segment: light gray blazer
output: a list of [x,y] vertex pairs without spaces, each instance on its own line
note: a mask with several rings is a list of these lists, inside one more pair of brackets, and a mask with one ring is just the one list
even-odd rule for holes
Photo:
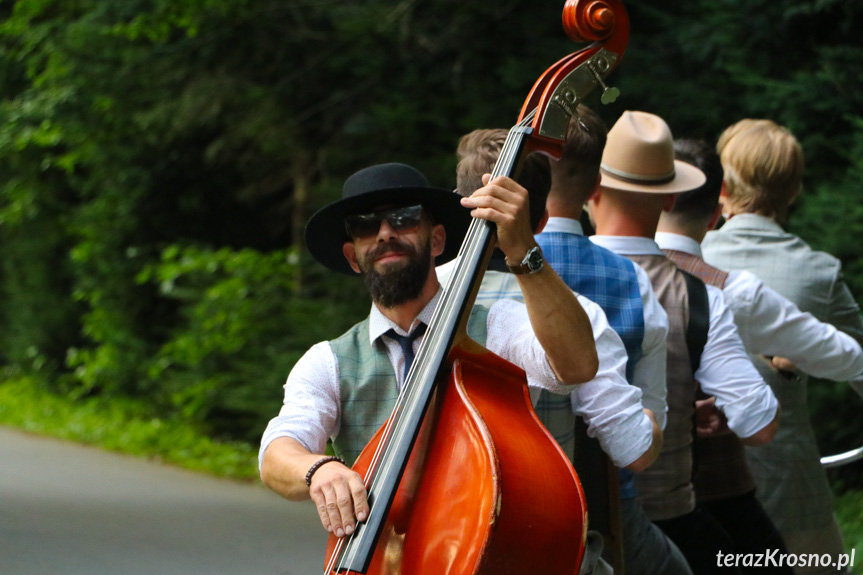
[[747,270],[759,277],[768,286],[796,304],[802,311],[811,313],[821,321],[829,323],[863,343],[863,322],[859,307],[842,277],[841,262],[832,255],[814,250],[797,236],[787,233],[773,220],[753,214],[741,214],[732,218],[719,230],[708,233],[702,245],[705,261],[726,271]]
[[[842,542],[833,536],[832,496],[822,469],[806,402],[808,377],[802,374],[790,379],[776,372],[760,357],[752,356],[753,362],[779,398],[782,409],[779,430],[774,441],[765,446],[746,450],[758,487],[758,496],[786,540],[790,552],[808,552],[815,548],[842,551]],[[727,221],[720,230],[708,233],[702,245],[704,260],[725,271],[746,270],[756,275],[768,286],[793,302],[801,309],[849,334],[863,344],[863,320],[859,307],[842,278],[841,261],[827,253],[815,251],[801,239],[786,232],[774,220],[753,214],[740,214]],[[806,532],[809,549],[794,549],[794,543]],[[813,532],[832,539],[816,546],[811,539]]]

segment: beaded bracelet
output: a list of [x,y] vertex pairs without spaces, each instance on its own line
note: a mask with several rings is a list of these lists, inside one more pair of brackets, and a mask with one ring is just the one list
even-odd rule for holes
[[346,465],[344,461],[340,458],[335,456],[328,456],[322,458],[313,464],[310,468],[306,474],[305,479],[306,483],[310,488],[312,477],[319,468],[325,464],[333,461],[337,461],[344,465]]

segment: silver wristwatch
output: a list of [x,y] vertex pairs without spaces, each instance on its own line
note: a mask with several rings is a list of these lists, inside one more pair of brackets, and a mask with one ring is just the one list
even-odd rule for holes
[[513,265],[506,261],[506,265],[513,274],[531,274],[539,271],[543,268],[544,262],[543,252],[539,246],[535,246],[527,251],[522,261],[517,265]]

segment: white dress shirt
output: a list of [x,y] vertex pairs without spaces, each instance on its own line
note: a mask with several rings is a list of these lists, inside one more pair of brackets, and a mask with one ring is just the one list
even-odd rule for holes
[[[770,423],[777,415],[778,403],[773,393],[756,370],[747,356],[731,311],[725,303],[721,289],[707,285],[710,312],[708,337],[695,378],[705,393],[716,397],[716,406],[725,414],[730,429],[742,438],[750,437]],[[593,235],[590,240],[621,255],[665,255],[654,240],[648,238]]]
[[[747,271],[730,271],[723,291],[726,302],[732,310],[744,346],[751,353],[768,356],[779,356],[789,359],[798,369],[812,376],[839,381],[863,379],[863,350],[856,340],[827,323],[823,323],[809,313],[804,313],[793,303],[768,287],[755,275]],[[703,258],[700,244],[691,238],[678,234],[658,232],[655,240],[662,249],[675,250]]]
[[[270,442],[280,437],[292,437],[312,453],[324,453],[327,439],[338,435],[340,424],[340,398],[338,364],[329,342],[317,343],[305,353],[293,367],[284,386],[284,402],[278,416],[272,419],[264,432],[259,453],[259,464]],[[557,394],[569,394],[585,384],[566,385],[558,381],[548,362],[545,352],[535,336],[524,304],[511,300],[499,300],[490,307],[487,319],[487,335],[486,348],[525,370],[529,387],[539,389],[546,389]],[[626,387],[624,372],[625,355],[620,359],[622,343],[616,333],[612,330],[599,306],[583,297],[579,299],[591,323],[600,363],[600,372],[597,377],[613,380],[620,378]],[[372,305],[369,320],[369,339],[374,342],[390,329],[395,329],[401,336],[406,334]],[[398,343],[391,338],[384,337],[383,341],[399,387],[403,384],[404,355]],[[411,325],[411,332],[421,323],[429,324],[442,290],[437,293]],[[633,451],[643,447],[641,454],[649,447],[649,435],[647,446],[641,446],[636,440],[629,449]],[[423,338],[418,338],[413,345],[416,351]],[[605,418],[605,414],[600,413],[594,416],[601,421]],[[585,404],[594,400],[585,399]]]
[[[638,281],[644,316],[644,338],[642,344],[642,356],[634,367],[633,384],[643,391],[642,404],[654,413],[657,423],[661,429],[665,429],[667,408],[666,367],[666,341],[668,329],[667,315],[656,297],[650,279],[640,266],[634,265]],[[583,229],[580,222],[574,219],[554,217],[548,220],[542,231],[568,233],[584,236]]]
[[[571,433],[575,425],[574,415],[582,416],[588,426],[587,433],[598,440],[603,450],[617,467],[626,467],[646,452],[652,443],[652,423],[643,411],[642,392],[626,380],[627,353],[622,341],[607,321],[607,317],[599,305],[584,296],[576,293],[578,300],[590,319],[599,362],[597,374],[592,380],[577,386],[570,396],[571,412],[554,410],[543,414],[542,421],[555,436],[562,430],[567,429]],[[502,299],[511,299],[521,302],[523,298],[517,278],[514,274],[489,270],[485,274],[476,301],[480,305],[489,306]],[[531,387],[531,397],[535,405],[539,396],[539,388]],[[572,447],[563,449],[570,457]],[[442,280],[447,277],[448,271],[444,269]]]

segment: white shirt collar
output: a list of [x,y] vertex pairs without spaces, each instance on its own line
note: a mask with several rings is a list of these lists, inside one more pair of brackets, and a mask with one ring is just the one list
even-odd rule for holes
[[657,232],[654,239],[661,249],[675,250],[699,257],[703,258],[702,252],[700,244],[691,238],[680,234],[664,232]]
[[[386,317],[374,303],[372,303],[369,319],[369,340],[373,343],[386,332],[393,328],[400,335],[408,335],[396,324]],[[442,292],[440,285],[437,292],[430,302],[425,306],[417,318],[414,319],[410,327],[410,332],[414,331],[420,322],[429,325],[435,308]]]
[[653,239],[643,237],[623,236],[592,235],[589,239],[596,244],[618,254],[633,255],[665,255]]
[[567,233],[579,235],[584,235],[583,228],[580,222],[577,220],[569,218],[555,217],[549,217],[546,224],[543,228],[541,232],[552,232]]

